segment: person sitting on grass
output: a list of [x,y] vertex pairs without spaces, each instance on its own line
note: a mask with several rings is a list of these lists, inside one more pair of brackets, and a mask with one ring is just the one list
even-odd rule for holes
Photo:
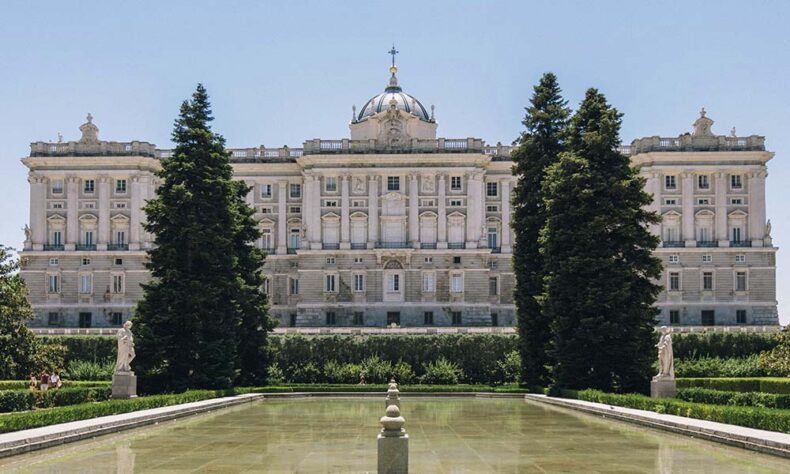
[[40,378],[41,382],[40,387],[41,391],[45,391],[48,389],[49,385],[49,374],[45,371],[41,374]]
[[32,391],[38,389],[38,381],[36,377],[35,373],[31,373],[30,376],[29,387]]
[[62,382],[59,375],[60,370],[55,370],[57,371],[53,371],[52,375],[50,376],[49,381],[50,386],[54,389],[58,389],[62,387]]

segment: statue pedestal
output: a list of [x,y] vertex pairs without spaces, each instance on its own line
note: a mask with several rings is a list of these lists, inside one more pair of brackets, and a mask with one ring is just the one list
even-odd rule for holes
[[381,474],[408,474],[408,460],[408,444],[409,439],[408,434],[402,434],[401,436],[391,437],[384,434],[379,434],[377,441],[377,464],[378,468],[377,472]]
[[677,393],[676,383],[674,378],[666,377],[661,377],[655,376],[651,381],[651,398],[671,398],[676,397]]
[[137,386],[135,373],[131,371],[129,372],[118,372],[112,375],[112,399],[128,399],[137,397],[136,388]]

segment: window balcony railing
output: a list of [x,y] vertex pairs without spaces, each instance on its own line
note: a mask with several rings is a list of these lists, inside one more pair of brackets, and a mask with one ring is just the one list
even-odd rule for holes
[[464,249],[465,247],[465,243],[461,242],[462,243],[448,243],[448,249]]
[[121,251],[125,251],[129,249],[129,245],[124,243],[112,243],[107,245],[107,249],[110,250]]
[[352,243],[351,242],[350,247],[352,250],[363,250],[367,248],[367,244],[365,243]]
[[43,246],[43,250],[46,251],[63,251],[65,247],[63,244],[44,244]]
[[491,253],[501,253],[501,247],[488,247],[491,249]]
[[685,242],[683,241],[664,241],[662,244],[664,248],[680,248],[685,247]]
[[718,247],[718,241],[697,241],[696,243],[697,247]]
[[435,243],[421,243],[420,246],[421,249],[435,249],[437,248],[437,244]]
[[77,244],[74,248],[78,251],[95,251],[96,249],[96,245],[94,244]]
[[287,254],[291,255],[295,255],[297,252],[297,248],[293,248],[289,247],[288,249],[287,247]]
[[323,243],[322,245],[322,249],[325,250],[339,250],[339,243]]
[[730,247],[751,247],[753,242],[749,241],[730,241]]
[[409,246],[407,242],[377,242],[376,244],[376,248],[387,248],[396,249],[409,248]]

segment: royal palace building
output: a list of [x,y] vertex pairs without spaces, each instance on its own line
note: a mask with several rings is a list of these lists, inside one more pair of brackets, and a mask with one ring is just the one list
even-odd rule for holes
[[[353,112],[349,138],[334,140],[310,139],[300,147],[229,149],[236,178],[253,186],[248,198],[263,233],[257,244],[268,253],[264,269],[268,277],[263,290],[270,295],[272,316],[283,326],[514,326],[511,212],[511,192],[515,184],[509,146],[487,145],[480,138],[437,138],[434,112],[400,87],[393,64],[388,86]],[[621,148],[647,179],[647,191],[655,196],[651,206],[664,220],[652,230],[663,239],[655,254],[665,262],[659,323],[682,325],[778,325],[774,254],[765,208],[766,163],[772,158],[761,136],[714,135],[704,109],[691,132],[673,138],[645,137]],[[160,160],[172,153],[143,141],[119,142],[99,140],[97,127],[89,114],[78,141],[35,142],[22,162],[29,168],[30,219],[20,263],[37,319],[30,325],[41,327],[119,327],[142,296],[140,285],[150,277],[143,264],[154,239],[140,225],[146,220],[141,208],[155,193]]]

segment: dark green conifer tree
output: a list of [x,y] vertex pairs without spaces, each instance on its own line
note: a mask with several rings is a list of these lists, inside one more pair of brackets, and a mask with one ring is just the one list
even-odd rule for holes
[[513,196],[513,226],[515,237],[513,262],[516,281],[514,296],[517,312],[517,319],[522,365],[521,382],[527,384],[544,386],[548,381],[546,367],[548,363],[547,351],[550,338],[550,323],[541,310],[539,298],[543,290],[543,262],[538,237],[546,219],[542,189],[546,168],[559,159],[559,155],[564,149],[564,132],[569,114],[555,75],[551,73],[545,73],[535,88],[523,123],[527,129],[520,138],[519,145],[511,155],[514,165],[514,172],[518,177]]
[[653,335],[657,310],[653,305],[660,288],[655,282],[662,273],[661,263],[652,253],[659,240],[646,227],[659,221],[658,215],[645,209],[653,198],[643,190],[644,180],[619,151],[621,114],[607,103],[605,97],[595,89],[590,89],[569,124],[567,150],[548,170],[544,184],[547,218],[540,240],[544,252],[546,273],[543,311],[552,321],[552,369],[553,387],[575,389],[594,388],[609,391],[646,392],[655,355]]
[[231,386],[238,376],[237,340],[240,323],[239,280],[236,263],[239,256],[240,222],[237,202],[241,189],[232,179],[232,171],[222,137],[210,129],[212,118],[207,92],[201,84],[191,98],[183,103],[172,136],[176,145],[172,157],[162,160],[162,170],[158,173],[161,183],[154,198],[144,208],[147,215],[145,229],[155,236],[155,247],[150,251],[147,265],[153,280],[144,286],[144,298],[138,305],[134,318],[137,350],[136,369],[141,374],[141,389],[145,391],[178,391],[190,388],[222,388]]

